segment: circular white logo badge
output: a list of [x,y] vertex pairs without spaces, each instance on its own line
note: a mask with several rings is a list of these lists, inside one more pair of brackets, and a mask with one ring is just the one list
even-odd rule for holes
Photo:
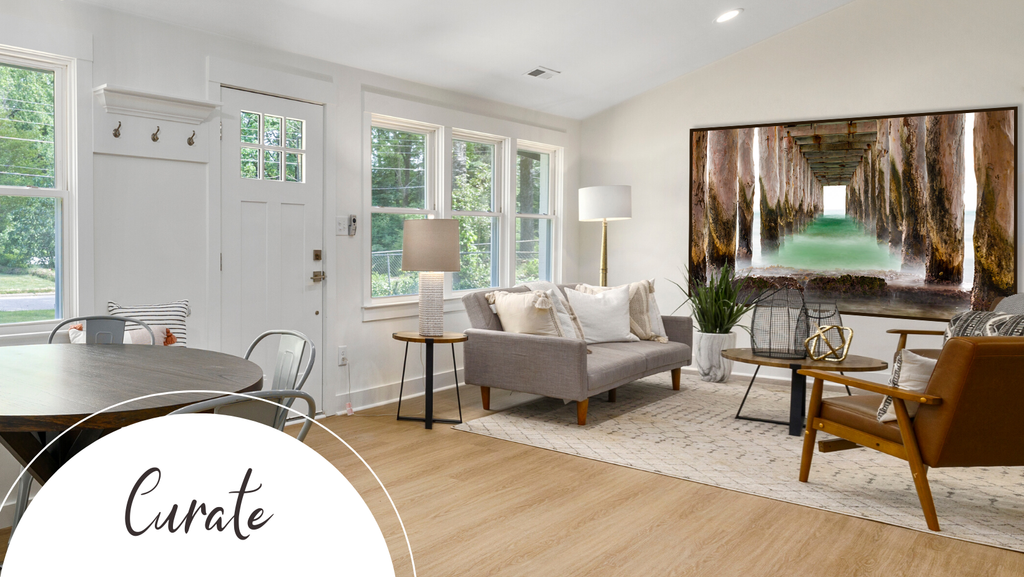
[[331,463],[303,443],[266,425],[228,416],[209,414],[183,414],[143,421],[114,432],[93,443],[59,469],[39,491],[16,529],[3,565],[4,577],[100,573],[112,575],[278,575],[321,567],[326,557],[344,564],[346,574],[394,577],[394,569],[385,540],[373,515],[353,486]]

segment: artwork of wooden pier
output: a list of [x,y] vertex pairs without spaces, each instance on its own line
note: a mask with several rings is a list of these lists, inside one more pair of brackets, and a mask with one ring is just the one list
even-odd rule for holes
[[[981,111],[715,129],[691,130],[691,218],[690,279],[703,279],[708,270],[730,265],[743,271],[756,255],[768,255],[761,260],[772,262],[771,255],[814,241],[820,244],[814,250],[827,251],[832,243],[835,267],[789,255],[786,266],[754,267],[750,272],[779,284],[775,276],[790,277],[806,290],[829,286],[822,296],[846,302],[848,311],[928,318],[943,317],[967,308],[988,309],[994,299],[1016,293],[1016,108]],[[825,215],[825,187],[845,187],[844,214]],[[865,246],[878,257],[873,265],[858,265],[854,249]],[[971,206],[965,205],[965,176],[970,178]],[[974,229],[969,238],[964,215],[969,214]],[[965,270],[965,253],[972,255],[972,270]],[[856,235],[858,243],[845,242]]]

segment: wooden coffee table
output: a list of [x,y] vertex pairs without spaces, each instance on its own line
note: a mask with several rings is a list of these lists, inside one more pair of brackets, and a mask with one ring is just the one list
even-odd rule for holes
[[[797,372],[802,369],[812,369],[841,372],[865,372],[883,370],[889,366],[885,361],[868,357],[849,355],[843,362],[825,361],[815,361],[809,358],[803,359],[781,359],[755,355],[749,347],[722,350],[722,357],[733,361],[757,365],[755,372],[737,412],[736,418],[755,421],[789,425],[789,435],[799,436],[803,427],[806,407],[806,377]],[[790,411],[788,422],[768,419],[741,416],[740,413],[759,370],[763,366],[792,369]]]

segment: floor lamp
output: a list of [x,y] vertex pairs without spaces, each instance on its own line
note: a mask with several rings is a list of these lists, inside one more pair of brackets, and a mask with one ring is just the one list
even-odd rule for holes
[[430,337],[442,337],[444,332],[444,312],[443,293],[445,272],[458,272],[461,268],[459,233],[458,221],[451,219],[412,219],[404,221],[401,270],[406,271],[419,271],[419,335]]
[[601,259],[600,270],[600,286],[607,286],[607,221],[612,220],[622,220],[631,218],[631,187],[627,185],[607,185],[587,187],[579,189],[579,220],[584,222],[593,221],[602,221]]

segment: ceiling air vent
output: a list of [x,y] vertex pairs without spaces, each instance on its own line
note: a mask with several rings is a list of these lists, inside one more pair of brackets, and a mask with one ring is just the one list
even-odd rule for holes
[[540,66],[539,66],[534,69],[525,73],[524,75],[542,79],[550,79],[561,72],[555,70]]

